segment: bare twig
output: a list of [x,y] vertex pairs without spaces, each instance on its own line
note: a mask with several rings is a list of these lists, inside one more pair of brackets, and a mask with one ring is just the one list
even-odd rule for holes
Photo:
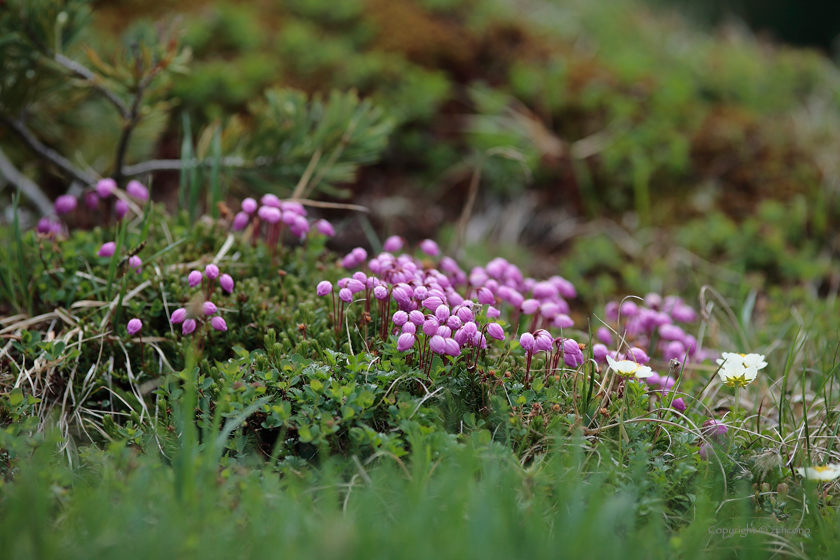
[[40,142],[25,125],[23,121],[19,119],[13,119],[5,115],[0,115],[0,119],[16,134],[21,138],[26,145],[44,159],[54,164],[71,177],[86,185],[94,184],[97,180],[96,177],[76,167],[68,160],[52,149]]
[[[194,158],[187,160],[177,160],[173,159],[161,160],[152,160],[134,165],[124,166],[122,174],[124,177],[128,177],[140,175],[157,171],[176,171],[186,168],[205,166],[208,167],[213,164],[213,158],[200,159]],[[236,167],[240,168],[253,167],[262,167],[274,163],[274,158],[261,156],[252,161],[248,161],[241,157],[237,156],[222,157],[219,164],[223,167]]]
[[50,200],[36,184],[18,170],[5,154],[0,148],[0,173],[12,184],[19,188],[35,205],[41,213],[45,215],[51,213],[53,209],[53,205]]

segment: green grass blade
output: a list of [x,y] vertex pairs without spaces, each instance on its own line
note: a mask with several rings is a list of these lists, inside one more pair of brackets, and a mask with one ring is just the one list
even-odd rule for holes
[[26,311],[30,316],[33,312],[33,306],[32,291],[28,289],[29,282],[28,279],[28,270],[25,263],[24,244],[19,222],[19,208],[20,190],[18,190],[13,201],[13,224],[18,265],[18,276],[21,283],[21,291],[24,296],[26,304]]
[[109,267],[106,290],[106,300],[110,303],[113,291],[113,282],[115,278],[117,265],[120,260],[120,257],[126,234],[126,221],[122,220],[120,225],[120,229],[118,234],[116,248],[110,262]]
[[213,219],[217,219],[219,214],[218,203],[222,200],[223,196],[221,191],[220,180],[221,144],[221,138],[220,127],[217,126],[214,133],[212,144],[212,161],[210,173],[210,212]]

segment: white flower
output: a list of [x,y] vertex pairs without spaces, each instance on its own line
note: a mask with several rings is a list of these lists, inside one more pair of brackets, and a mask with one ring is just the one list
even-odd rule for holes
[[650,367],[645,366],[631,360],[625,360],[617,361],[608,355],[606,358],[611,369],[615,371],[620,375],[624,377],[628,377],[645,378],[650,377],[653,373]]
[[811,480],[826,481],[830,481],[840,477],[840,464],[835,463],[822,466],[818,466],[802,468],[797,468],[797,472],[803,477]]
[[762,369],[767,366],[763,355],[751,353],[747,354],[728,353],[724,352],[721,358],[716,361],[721,366],[718,371],[719,378],[727,385],[731,387],[744,387],[757,377],[758,370]]

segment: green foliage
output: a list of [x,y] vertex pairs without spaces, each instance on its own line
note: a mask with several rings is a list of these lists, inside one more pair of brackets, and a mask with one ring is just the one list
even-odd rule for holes
[[[344,94],[334,91],[324,101],[318,95],[309,100],[303,92],[285,89],[267,90],[264,98],[251,104],[247,119],[234,118],[223,132],[223,151],[242,157],[247,161],[267,160],[246,178],[259,191],[287,192],[291,195],[295,184],[302,184],[303,190],[296,194],[305,198],[317,188],[332,194],[339,194],[334,185],[353,181],[358,167],[375,161],[386,146],[393,123],[368,100],[362,100],[353,92]],[[311,177],[308,184],[303,181]]]

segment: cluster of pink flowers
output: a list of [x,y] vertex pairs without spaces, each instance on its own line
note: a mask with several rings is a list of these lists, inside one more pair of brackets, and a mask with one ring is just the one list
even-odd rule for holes
[[529,387],[530,381],[530,369],[533,356],[540,352],[546,352],[545,378],[557,371],[561,358],[567,367],[576,369],[585,362],[580,344],[573,339],[561,337],[555,337],[545,329],[539,329],[534,332],[526,332],[521,335],[519,342],[526,355],[526,370],[524,384]]
[[677,323],[692,323],[698,320],[697,312],[680,298],[673,296],[663,298],[660,294],[650,293],[644,297],[644,304],[631,300],[626,300],[621,303],[613,301],[605,305],[605,316],[614,328],[600,327],[595,334],[601,343],[592,349],[596,352],[596,359],[604,360],[608,353],[605,345],[613,345],[613,332],[617,332],[623,341],[648,349],[648,353],[655,354],[657,350],[665,361],[676,359],[682,362],[692,359],[700,361],[714,357],[711,352],[697,352],[697,341],[694,336],[685,332]]
[[[113,207],[114,214],[118,220],[123,219],[130,209],[128,202],[114,195],[118,188],[117,184],[112,178],[106,178],[98,181],[95,187],[83,195],[84,205],[88,211],[101,211],[103,205],[108,205],[111,198],[115,199]],[[69,194],[58,196],[54,204],[55,217],[47,216],[40,219],[37,225],[36,232],[47,235],[61,235],[64,231],[64,226],[58,218],[71,215],[78,208],[78,201],[76,197]],[[144,202],[150,198],[148,188],[138,181],[132,179],[126,186],[125,190],[126,194],[137,201]]]
[[[397,349],[404,353],[416,347],[420,366],[429,368],[432,354],[462,357],[474,365],[480,351],[487,347],[487,339],[505,340],[504,328],[496,320],[507,307],[517,329],[522,316],[530,316],[532,328],[543,327],[539,332],[541,342],[545,333],[549,338],[547,351],[557,344],[558,352],[550,357],[556,367],[561,355],[567,363],[582,363],[583,357],[577,342],[551,336],[546,328],[567,328],[573,325],[565,298],[574,297],[576,293],[572,284],[557,275],[544,282],[524,277],[519,268],[501,258],[494,259],[484,267],[475,267],[467,275],[453,258],[444,256],[437,262],[437,268],[424,268],[424,263],[408,254],[395,255],[391,252],[402,250],[404,243],[401,238],[394,236],[387,239],[384,245],[386,251],[367,261],[367,251],[357,247],[342,259],[341,266],[350,269],[366,265],[368,273],[360,271],[338,281],[338,303],[331,282],[320,282],[315,292],[321,297],[332,293],[334,322],[338,331],[342,328],[345,308],[356,300],[364,302],[365,312],[369,314],[372,306],[378,310],[380,336],[384,339],[390,334],[397,334]],[[418,248],[429,257],[438,257],[441,251],[433,240],[424,240]],[[533,353],[525,351],[530,360]]]
[[266,242],[273,250],[279,241],[282,245],[282,239],[287,227],[290,234],[300,240],[304,240],[312,229],[323,235],[330,237],[335,236],[335,231],[332,225],[327,221],[322,219],[311,222],[307,219],[307,211],[301,203],[293,200],[281,200],[273,194],[266,194],[261,198],[259,203],[253,198],[245,198],[241,204],[241,211],[234,216],[231,228],[235,231],[242,230],[252,223],[255,232],[254,239],[257,238],[262,224],[264,224],[263,233]]
[[[611,327],[601,326],[595,334],[599,342],[593,346],[593,358],[603,365],[609,357],[615,360],[631,360],[643,365],[652,361],[648,354],[660,356],[666,363],[675,359],[681,362],[692,360],[702,361],[714,357],[714,352],[704,350],[698,351],[696,338],[677,325],[696,322],[698,318],[697,312],[680,298],[673,296],[664,297],[655,293],[648,293],[644,299],[644,304],[629,300],[609,302],[605,307],[605,317]],[[676,380],[670,375],[661,376],[655,372],[643,381],[655,392],[664,395],[674,387]],[[681,397],[671,401],[671,407],[681,412],[687,408]],[[625,352],[607,349],[616,342],[615,332],[619,334],[617,343],[628,348]]]
[[219,312],[218,308],[210,299],[217,281],[223,291],[229,294],[233,292],[234,282],[231,276],[227,274],[220,274],[219,268],[214,264],[208,264],[203,274],[197,270],[191,271],[187,279],[188,285],[192,288],[201,287],[204,297],[204,302],[199,310],[197,309],[191,312],[185,308],[179,308],[172,313],[169,321],[173,324],[182,324],[182,334],[189,335],[195,331],[199,322],[203,320],[217,331],[227,331],[227,326],[224,318],[216,314]]

